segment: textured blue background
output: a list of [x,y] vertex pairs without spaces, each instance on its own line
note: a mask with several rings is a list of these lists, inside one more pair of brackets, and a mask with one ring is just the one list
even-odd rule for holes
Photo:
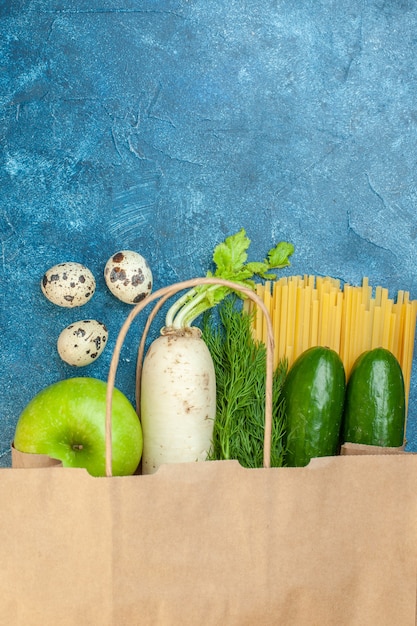
[[[262,0],[0,0],[0,142],[1,334],[0,463],[9,464],[9,448],[18,414],[33,395],[47,384],[78,373],[105,378],[116,333],[130,308],[112,298],[101,275],[108,257],[121,248],[137,249],[151,262],[156,287],[207,272],[214,245],[243,226],[252,240],[251,257],[259,260],[280,238],[292,241],[297,246],[289,273],[327,274],[358,285],[365,274],[373,285],[388,286],[391,295],[404,288],[417,298],[415,263],[416,252],[417,10],[414,1]],[[70,260],[86,263],[97,277],[97,293],[83,309],[66,310],[55,307],[42,296],[39,285],[42,273],[52,265]],[[109,347],[95,364],[76,372],[59,360],[55,347],[57,336],[69,322],[88,317],[102,319],[110,329]],[[141,322],[137,322],[122,353],[117,385],[132,398],[134,364]],[[410,448],[417,449],[417,372],[414,366],[408,433]]]

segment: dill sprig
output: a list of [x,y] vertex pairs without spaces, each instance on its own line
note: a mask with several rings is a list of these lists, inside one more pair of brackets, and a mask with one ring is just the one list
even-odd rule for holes
[[[214,364],[216,376],[217,396],[216,416],[214,424],[212,446],[209,455],[209,460],[221,460],[236,459],[243,467],[254,468],[263,467],[263,449],[264,429],[266,349],[263,343],[254,340],[251,330],[251,316],[239,307],[235,296],[229,296],[217,308],[216,319],[212,312],[205,313],[202,320],[203,337],[210,351]],[[281,392],[288,366],[283,360],[274,372],[273,389],[273,413],[271,459],[271,467],[282,467],[284,462],[285,407]]]

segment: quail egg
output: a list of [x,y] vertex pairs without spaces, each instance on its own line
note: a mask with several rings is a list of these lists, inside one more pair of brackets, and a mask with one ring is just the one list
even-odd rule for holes
[[108,259],[104,271],[104,275],[107,286],[113,295],[123,302],[130,304],[137,304],[152,292],[153,278],[151,270],[148,263],[144,257],[135,251],[123,250],[118,252]]
[[66,327],[60,334],[58,338],[57,345],[58,353],[62,360],[71,365],[81,367],[88,365],[97,359],[103,351],[106,345],[108,337],[108,331],[104,323],[93,319],[88,319],[75,322]]
[[94,294],[96,285],[94,277],[91,271],[82,264],[74,262],[64,262],[56,265],[47,270],[43,276],[41,283],[41,289],[46,298],[56,305],[63,307],[77,307],[86,304]]

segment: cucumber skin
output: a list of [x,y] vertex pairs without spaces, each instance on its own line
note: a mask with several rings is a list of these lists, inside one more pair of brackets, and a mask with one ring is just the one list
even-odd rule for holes
[[405,419],[406,415],[404,381],[402,372],[399,362],[391,352],[383,348],[374,348],[363,353],[357,358],[352,368],[347,384],[345,404],[343,433],[345,442],[365,444],[386,447],[398,447],[403,445],[404,441]]
[[343,363],[338,353],[327,347],[315,346],[304,351],[295,361],[289,370],[283,386],[283,395],[286,405],[287,428],[286,447],[286,466],[293,467],[307,466],[312,457],[333,456],[338,453],[340,442],[345,392],[346,388],[346,377]]

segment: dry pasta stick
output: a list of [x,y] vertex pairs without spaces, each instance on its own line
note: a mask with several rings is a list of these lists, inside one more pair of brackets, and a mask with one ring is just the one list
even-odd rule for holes
[[389,324],[390,305],[388,298],[388,290],[381,287],[380,291],[381,295],[380,300],[381,315],[380,324],[380,346],[386,348],[388,344],[388,340],[389,326],[387,329],[387,324]]
[[391,321],[391,314],[393,302],[391,299],[386,299],[384,302],[383,316],[382,323],[382,339],[381,344],[385,349],[389,349],[389,341]]
[[295,360],[303,351],[303,328],[305,317],[305,289],[301,281],[297,283],[296,294],[296,304],[295,323],[294,346],[294,352],[293,356]]
[[340,355],[345,367],[347,376],[350,370],[349,361],[349,337],[351,324],[352,304],[352,287],[349,285],[345,285],[342,318],[341,347]]
[[284,357],[286,358],[289,365],[291,365],[294,361],[294,350],[292,345],[287,345]]
[[400,359],[400,363],[404,368],[406,364],[407,354],[406,345],[410,330],[410,307],[407,303],[403,303],[403,331],[402,340],[400,348],[401,348]]
[[388,348],[396,357],[397,355],[397,347],[395,343],[395,331],[397,315],[394,311],[395,307],[395,304],[393,304],[392,309],[392,311],[390,315],[389,334],[388,341]]
[[408,410],[408,399],[410,388],[413,350],[415,335],[416,311],[416,306],[415,302],[407,302],[404,305],[404,337],[401,365],[403,370],[406,401],[406,406]]
[[312,306],[312,287],[310,283],[305,286],[304,293],[304,316],[302,332],[302,352],[309,348],[311,344],[310,339],[311,314]]
[[320,300],[322,293],[323,277],[321,276],[317,276],[316,278],[315,276],[315,280],[313,283],[313,287],[315,288],[318,300]]
[[402,313],[401,315],[404,298],[404,290],[399,290],[397,296],[397,300],[393,307],[393,311],[396,316],[395,326],[394,330],[393,343],[395,347],[395,353],[398,359],[399,352],[398,351],[400,333]]
[[408,352],[408,341],[410,336],[411,328],[411,321],[413,306],[409,301],[405,301],[403,305],[403,331],[402,336],[401,347],[400,362],[404,364],[407,360]]
[[333,285],[331,283],[331,287],[329,293],[329,323],[327,335],[328,345],[331,349],[334,349],[334,330],[336,322],[336,291]]
[[318,340],[319,345],[325,346],[330,348],[331,332],[332,323],[331,312],[332,314],[330,303],[330,292],[323,290],[321,299],[319,301],[319,342]]
[[323,346],[328,346],[329,342],[328,339],[328,335],[330,320],[330,312],[329,310],[330,306],[329,293],[323,290],[322,293],[319,297],[320,306],[319,315],[318,343]]
[[[257,306],[255,310],[256,330],[256,337],[258,341],[263,341],[262,333],[263,323],[263,317],[258,307]],[[264,285],[259,285],[258,292],[258,293],[263,300],[264,298]]]
[[377,303],[374,307],[373,318],[372,331],[371,348],[373,349],[379,347],[381,342],[381,308]]
[[336,305],[335,322],[333,330],[333,345],[336,352],[340,353],[341,324],[342,324],[343,299],[343,293],[340,291],[338,291],[336,297]]
[[388,303],[388,289],[384,288],[381,288],[381,308],[384,309],[385,309]]
[[364,304],[365,308],[369,306],[369,302],[372,296],[372,287],[369,286],[369,281],[368,277],[364,277],[362,283],[362,288],[361,286],[362,294],[362,304]]
[[359,347],[358,344],[358,330],[361,325],[361,301],[362,293],[360,288],[352,287],[352,305],[351,324],[349,329],[349,369],[351,368],[357,356]]
[[381,286],[377,286],[375,289],[375,304],[378,306],[380,306],[381,302],[382,291],[382,287]]
[[398,338],[397,336],[397,354],[398,354],[397,358],[401,364],[403,360],[403,349],[405,337],[405,315],[407,308],[407,304],[408,300],[405,292],[404,291],[402,305],[399,311]]
[[280,325],[278,329],[279,334],[278,338],[279,344],[279,354],[282,359],[286,354],[286,339],[287,335],[286,331],[287,325],[288,299],[288,284],[286,283],[281,286],[281,314]]
[[[251,316],[254,310],[252,302],[248,299],[244,299],[246,300],[243,300],[243,311]],[[256,321],[253,317],[252,320],[252,324],[251,328],[253,337],[256,338]],[[255,291],[259,296],[259,293],[256,285],[255,290]]]
[[[361,290],[357,287],[352,287],[352,307],[351,328],[349,332],[349,360],[352,365],[359,349],[360,337],[360,331],[362,324],[362,320],[361,299],[362,295]],[[353,327],[356,332],[351,332]]]
[[281,282],[275,282],[273,286],[273,326],[275,338],[274,347],[274,367],[278,367],[277,366],[280,360],[280,348],[279,341],[277,335],[281,326]]
[[313,297],[311,305],[310,331],[310,347],[317,346],[318,344],[318,328],[319,306],[319,302],[317,297]]
[[361,335],[361,342],[360,353],[369,350],[371,346],[371,322],[372,324],[371,312],[368,308],[363,311],[363,323]]
[[295,283],[296,278],[289,280],[288,284],[288,288],[287,321],[286,328],[287,329],[283,329],[284,335],[286,330],[286,348],[285,355],[287,356],[289,364],[292,361],[292,355],[291,356],[287,353],[290,346],[293,352],[294,345],[295,325],[296,297],[296,281]]
[[[266,281],[264,285],[264,292],[263,290],[264,295],[263,300],[265,304],[267,311],[272,318],[271,288],[271,281]],[[267,321],[265,316],[263,314],[262,319],[262,340],[266,345],[267,339]]]
[[408,409],[408,403],[411,380],[412,369],[414,348],[416,332],[417,312],[417,300],[413,300],[411,304],[412,308],[410,330],[408,341],[406,376],[406,393],[407,411]]

